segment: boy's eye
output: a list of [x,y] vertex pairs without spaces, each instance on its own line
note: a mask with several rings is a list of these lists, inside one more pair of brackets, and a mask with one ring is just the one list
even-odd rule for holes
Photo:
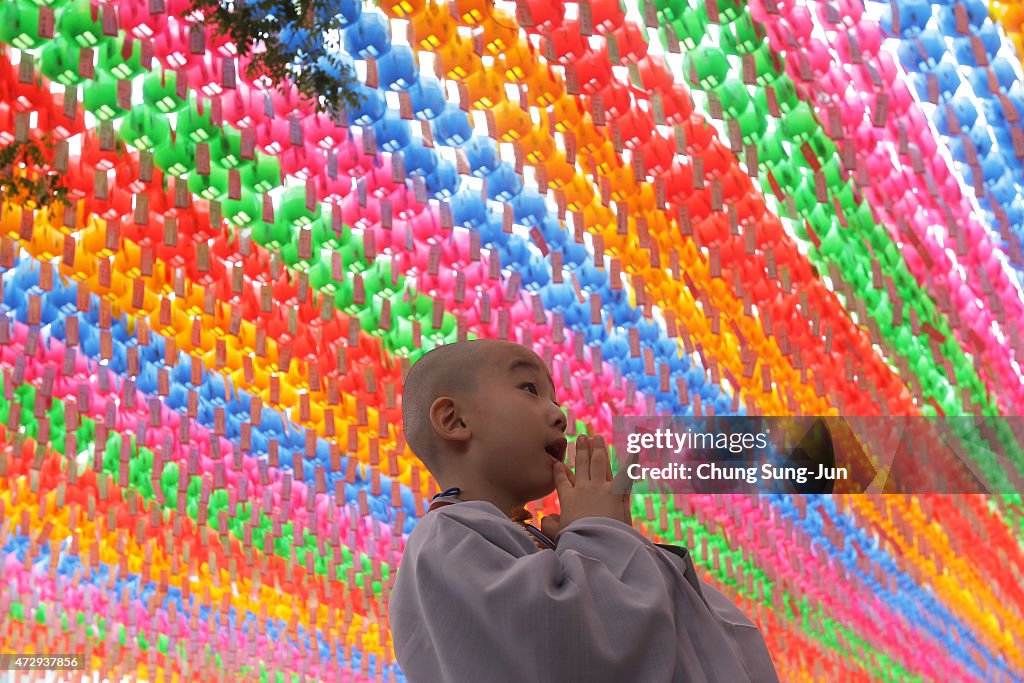
[[523,388],[527,387],[532,391],[530,392],[539,395],[537,388],[535,383],[527,383],[522,385]]

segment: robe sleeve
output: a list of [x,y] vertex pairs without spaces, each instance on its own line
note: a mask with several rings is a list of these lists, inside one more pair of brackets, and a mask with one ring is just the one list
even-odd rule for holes
[[[656,546],[636,530],[620,522],[596,517],[577,520],[561,532],[556,551],[524,550],[514,528],[486,515],[474,515],[462,504],[454,514],[440,514],[426,531],[407,547],[391,601],[390,616],[396,656],[410,683],[452,681],[619,682],[626,681],[746,681],[744,669],[721,636],[721,628],[706,608],[680,592],[681,574]],[[686,677],[680,673],[679,658],[690,661]],[[708,664],[707,657],[723,660]]]
[[735,650],[750,680],[755,682],[774,683],[778,681],[777,672],[763,636],[757,626],[724,594],[713,586],[702,581],[697,574],[688,550],[680,545],[656,544],[679,569],[688,583],[692,586],[731,640]]

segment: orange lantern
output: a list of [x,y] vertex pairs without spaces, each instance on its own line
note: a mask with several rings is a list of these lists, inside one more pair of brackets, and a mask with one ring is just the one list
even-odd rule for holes
[[497,68],[501,69],[505,77],[509,82],[522,83],[531,76],[534,71],[536,63],[536,56],[531,48],[526,43],[519,41],[513,45],[505,52],[497,58]]
[[519,41],[518,25],[514,16],[499,10],[494,10],[491,21],[482,22],[481,26],[484,48],[490,54],[496,56],[503,53]]
[[592,203],[582,209],[584,222],[585,226],[600,226],[609,225],[614,226],[616,222],[616,217],[610,208],[596,203]]
[[595,197],[594,191],[590,182],[581,176],[577,175],[570,184],[565,187],[566,206],[569,210],[576,211],[582,210],[592,203]]
[[472,108],[479,110],[489,110],[497,107],[499,103],[506,101],[505,84],[497,73],[491,69],[481,69],[464,81]]
[[567,162],[564,152],[556,148],[543,164],[547,173],[548,184],[552,187],[557,188],[562,188],[572,181],[576,174],[577,170],[575,166]]
[[423,11],[410,18],[409,29],[409,44],[415,48],[427,51],[435,51],[450,41],[456,29],[446,8],[432,2],[426,5]]
[[534,128],[525,138],[522,145],[526,160],[532,164],[542,163],[555,151],[554,142],[549,132],[548,124],[542,116],[540,120]]
[[621,158],[612,145],[604,145],[593,152],[591,157],[593,160],[594,166],[597,173],[603,175],[610,173],[623,165]]
[[483,68],[480,57],[475,53],[472,40],[453,33],[451,40],[437,49],[435,53],[435,59],[439,60],[442,73],[445,78],[456,80],[463,79]]
[[630,210],[631,215],[638,215],[646,213],[655,213],[655,197],[652,183],[638,183],[626,199]]
[[378,0],[377,7],[390,17],[398,19],[406,19],[419,13],[424,9],[424,0]]
[[594,124],[593,119],[590,113],[586,112],[583,116],[579,118],[579,123],[574,130],[579,151],[594,154],[603,146],[611,144],[608,139],[601,133],[599,128]]
[[562,76],[549,65],[545,65],[541,68],[537,68],[531,76],[524,81],[529,105],[544,108],[550,106],[565,94],[565,90]]
[[620,202],[625,201],[633,192],[637,190],[637,185],[633,176],[632,168],[626,166],[621,166],[612,170],[603,176],[609,180],[611,190],[610,197],[614,200]]
[[476,26],[490,22],[492,3],[488,0],[456,0],[451,3],[456,18],[459,23],[466,26]]
[[629,265],[628,272],[641,274],[650,269],[650,252],[648,249],[639,247],[635,222],[631,218],[628,234],[624,240],[623,253],[624,251],[624,261]]
[[521,139],[530,133],[533,128],[533,123],[528,112],[524,110],[517,104],[504,100],[492,109],[495,126],[495,138],[500,141],[509,142]]
[[552,117],[555,122],[556,130],[563,133],[572,129],[575,133],[575,122],[579,119],[582,109],[582,105],[579,99],[566,94],[559,97],[552,105]]

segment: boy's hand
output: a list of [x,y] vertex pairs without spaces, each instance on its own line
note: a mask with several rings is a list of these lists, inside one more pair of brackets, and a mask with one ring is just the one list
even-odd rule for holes
[[550,539],[555,540],[563,525],[561,524],[560,514],[556,513],[554,514],[544,516],[541,520],[541,531]]
[[[602,436],[597,436],[593,439],[581,435],[576,441],[576,469],[575,476],[563,462],[554,462],[554,476],[561,509],[561,516],[547,516],[542,521],[542,531],[553,538],[562,529],[578,519],[595,516],[611,518],[632,525],[628,488],[625,494],[613,493],[613,480],[606,442]],[[624,477],[625,467],[620,475]]]

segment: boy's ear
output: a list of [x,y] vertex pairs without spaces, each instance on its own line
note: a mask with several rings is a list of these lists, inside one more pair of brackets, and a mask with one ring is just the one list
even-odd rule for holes
[[441,439],[453,441],[464,441],[470,438],[471,432],[460,414],[459,406],[453,398],[446,396],[441,396],[434,400],[429,411],[429,416],[434,430]]

